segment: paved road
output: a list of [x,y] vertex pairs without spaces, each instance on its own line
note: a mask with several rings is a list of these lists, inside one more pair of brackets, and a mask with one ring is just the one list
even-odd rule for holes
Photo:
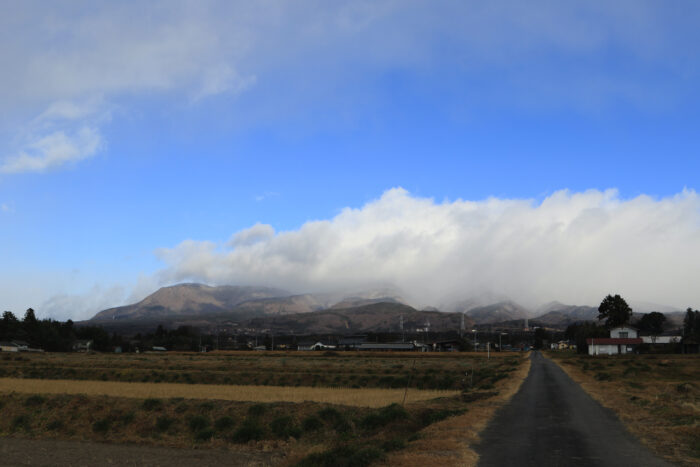
[[531,370],[520,390],[507,405],[500,410],[482,435],[482,441],[476,449],[480,456],[479,466],[485,467],[498,466],[641,466],[649,467],[670,465],[654,456],[627,431],[612,411],[604,408],[589,396],[552,361],[535,352],[532,357]]
[[280,462],[280,455],[272,453],[243,453],[220,450],[201,450],[106,444],[102,443],[50,440],[33,440],[13,438],[0,438],[0,466],[81,467],[104,466],[147,466],[180,467],[203,466],[269,466]]

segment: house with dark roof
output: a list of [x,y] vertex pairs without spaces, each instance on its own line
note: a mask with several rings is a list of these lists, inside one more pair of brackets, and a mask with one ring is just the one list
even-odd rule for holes
[[588,351],[589,355],[611,355],[624,354],[636,352],[639,345],[643,344],[642,338],[638,337],[637,329],[627,326],[622,326],[610,329],[610,337],[606,338],[588,338],[586,341],[588,345]]
[[338,342],[338,349],[347,350],[357,350],[360,346],[366,342],[367,336],[363,335],[358,335],[356,336],[351,336],[341,337]]

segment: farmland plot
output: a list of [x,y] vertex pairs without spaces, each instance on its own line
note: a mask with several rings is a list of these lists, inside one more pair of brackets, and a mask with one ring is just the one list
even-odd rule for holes
[[[4,436],[101,441],[181,447],[219,448],[240,452],[272,452],[281,465],[335,465],[340,459],[359,466],[389,458],[404,449],[421,450],[445,440],[441,430],[424,431],[455,419],[460,427],[475,425],[469,418],[471,409],[484,422],[488,417],[481,402],[493,399],[505,386],[524,378],[525,359],[516,354],[493,355],[489,360],[482,354],[303,354],[243,353],[115,355],[95,354],[54,354],[1,356],[0,361],[0,407],[0,433]],[[463,439],[451,445],[454,450],[467,450]]]

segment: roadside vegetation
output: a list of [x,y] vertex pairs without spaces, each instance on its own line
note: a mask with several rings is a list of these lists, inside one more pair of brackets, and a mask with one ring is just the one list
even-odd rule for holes
[[579,355],[569,352],[548,352],[550,356],[593,397],[603,405],[613,410],[633,433],[659,455],[674,463],[690,466],[700,465],[700,358],[696,355],[619,355],[608,357],[592,357]]

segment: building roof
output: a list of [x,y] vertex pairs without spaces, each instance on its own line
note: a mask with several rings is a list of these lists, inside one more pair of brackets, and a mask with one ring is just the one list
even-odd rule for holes
[[360,345],[359,349],[362,350],[405,350],[410,350],[416,347],[411,343],[365,343]]
[[340,338],[339,343],[339,345],[358,345],[362,344],[366,342],[366,337],[364,336],[356,336],[352,337],[346,337]]
[[588,338],[586,340],[587,344],[592,345],[621,345],[625,344],[630,345],[642,344],[643,340],[640,338]]

